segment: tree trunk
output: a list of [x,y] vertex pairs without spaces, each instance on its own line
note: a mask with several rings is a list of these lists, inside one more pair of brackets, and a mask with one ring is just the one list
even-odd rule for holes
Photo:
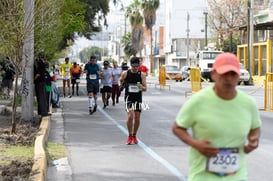
[[15,81],[14,94],[12,104],[12,113],[11,128],[10,133],[13,134],[16,132],[16,116],[17,110],[16,112],[17,107],[18,91],[18,82],[19,72],[20,71],[16,70],[15,77]]

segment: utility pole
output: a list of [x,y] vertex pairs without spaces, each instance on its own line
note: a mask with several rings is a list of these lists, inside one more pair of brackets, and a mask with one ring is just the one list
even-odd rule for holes
[[22,119],[28,121],[33,120],[33,114],[34,116],[33,107],[33,100],[34,96],[33,83],[33,78],[34,56],[34,0],[24,0],[24,12],[25,10],[24,19],[24,28],[27,28],[25,32],[27,33],[26,37],[24,41],[23,50],[23,61],[26,65],[23,73],[22,84]]
[[186,52],[187,56],[186,54],[187,60],[188,65],[191,65],[191,62],[189,62],[189,33],[190,31],[189,26],[189,22],[190,16],[189,18],[189,14],[187,11],[187,28],[186,33],[187,31],[187,36],[186,43],[187,41],[186,45],[187,49]]
[[208,44],[207,37],[207,18],[208,12],[204,12],[203,14],[205,15],[205,48]]
[[254,30],[253,23],[253,0],[248,0],[248,25],[247,29],[248,41],[248,69],[250,76],[250,84],[253,84],[252,71],[252,66],[253,54],[252,56],[253,48],[253,34]]

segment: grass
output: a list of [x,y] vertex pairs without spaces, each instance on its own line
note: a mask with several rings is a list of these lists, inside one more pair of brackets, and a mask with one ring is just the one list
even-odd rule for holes
[[[5,143],[0,143],[0,165],[7,165],[12,162],[10,161],[17,160],[23,162],[33,158],[34,156],[34,146],[13,145],[3,144]],[[46,144],[46,148],[48,155],[48,161],[50,162],[61,158],[66,157],[66,153],[65,146],[64,144],[60,144],[51,142],[49,142]]]
[[0,165],[8,165],[10,162],[14,160],[18,160],[22,162],[26,161],[33,158],[34,154],[34,146],[13,145],[9,145],[2,143],[0,143]]
[[48,162],[52,162],[53,161],[61,158],[66,157],[66,151],[65,146],[66,145],[52,142],[47,142],[46,144],[46,148],[48,155]]

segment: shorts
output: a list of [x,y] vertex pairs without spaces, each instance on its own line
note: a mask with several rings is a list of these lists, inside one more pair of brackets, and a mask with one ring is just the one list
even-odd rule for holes
[[108,86],[102,86],[104,87],[100,89],[100,93],[112,93],[112,87]]
[[12,89],[13,85],[13,80],[9,79],[3,79],[2,82],[2,87],[7,87],[8,89]]
[[71,76],[63,76],[63,80],[70,80]]
[[126,97],[125,95],[125,108],[126,112],[129,112],[131,110],[141,112],[142,104],[142,99],[132,97],[131,95],[131,98],[128,94]]
[[93,82],[89,80],[87,80],[87,92],[90,93],[97,94],[99,91],[99,83],[97,82]]
[[80,83],[80,78],[72,78],[71,83],[73,84]]

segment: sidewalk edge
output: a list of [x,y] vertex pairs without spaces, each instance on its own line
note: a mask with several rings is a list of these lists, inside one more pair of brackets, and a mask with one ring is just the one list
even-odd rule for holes
[[45,149],[45,142],[47,141],[49,132],[51,118],[48,115],[47,117],[43,117],[40,126],[40,130],[37,135],[38,135],[35,140],[34,151],[34,161],[30,175],[30,178],[28,178],[32,181],[45,181],[46,179],[47,159],[47,155]]

